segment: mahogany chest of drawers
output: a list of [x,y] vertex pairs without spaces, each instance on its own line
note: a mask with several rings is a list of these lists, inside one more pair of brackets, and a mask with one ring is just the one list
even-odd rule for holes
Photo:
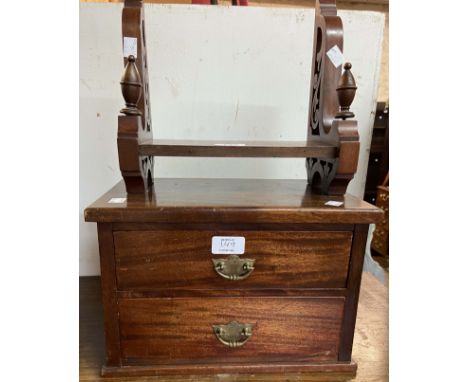
[[[312,194],[306,181],[296,180],[158,179],[149,194],[127,195],[122,181],[85,211],[85,221],[97,222],[101,263],[102,291],[105,318],[106,360],[102,375],[139,375],[241,373],[284,373],[295,372],[322,373],[345,378],[353,377],[357,369],[351,355],[363,259],[369,224],[377,221],[382,213],[378,208],[349,195],[334,197]],[[331,200],[337,202],[335,206],[325,204]]]

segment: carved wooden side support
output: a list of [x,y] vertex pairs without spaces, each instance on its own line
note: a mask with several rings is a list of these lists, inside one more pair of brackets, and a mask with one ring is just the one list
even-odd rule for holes
[[315,12],[314,50],[312,66],[308,135],[309,140],[319,139],[339,147],[339,157],[333,160],[317,158],[307,158],[306,165],[308,176],[308,180],[312,187],[321,193],[335,195],[344,194],[357,169],[359,153],[359,136],[356,121],[346,121],[346,118],[355,116],[349,110],[356,89],[355,84],[353,90],[349,81],[354,81],[348,67],[342,77],[342,65],[336,67],[326,53],[335,46],[343,52],[343,28],[341,19],[337,15],[336,4],[335,0],[317,0]]
[[330,134],[334,135],[331,126],[333,120],[338,109],[338,101],[336,95],[336,89],[341,73],[341,66],[335,67],[325,53],[336,45],[342,52],[343,48],[343,28],[341,18],[337,16],[336,4],[335,0],[317,0],[315,10],[314,49],[312,67],[311,92],[309,118],[309,125],[310,129],[309,134],[316,135],[325,135]]
[[151,115],[150,108],[145,32],[143,0],[126,0],[124,6],[122,14],[122,38],[136,38],[137,51],[136,57],[124,57],[125,70],[121,82],[122,92],[127,106],[120,111],[125,115],[120,115],[118,121],[118,136],[117,140],[118,146],[120,169],[126,185],[127,193],[142,193],[148,190],[152,184],[153,170],[153,158],[148,156],[140,156],[138,152],[138,145],[143,141],[152,139]]
[[119,116],[118,123],[118,137],[117,141],[118,147],[120,168],[126,187],[127,193],[132,194],[136,193],[140,194],[149,190],[152,184],[152,172],[153,162],[151,157],[143,156],[139,156],[138,152],[139,144],[139,135],[143,127],[141,115],[126,115],[124,116]]

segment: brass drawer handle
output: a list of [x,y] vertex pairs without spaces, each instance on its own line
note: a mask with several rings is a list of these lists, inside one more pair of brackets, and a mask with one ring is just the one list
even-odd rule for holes
[[223,325],[212,325],[215,334],[218,340],[223,344],[229,347],[239,347],[244,345],[252,335],[252,330],[253,324],[241,324],[235,321],[231,321],[229,324]]
[[242,280],[248,277],[254,269],[255,259],[242,259],[235,255],[232,255],[225,259],[212,259],[214,269],[218,274],[224,278],[231,280]]

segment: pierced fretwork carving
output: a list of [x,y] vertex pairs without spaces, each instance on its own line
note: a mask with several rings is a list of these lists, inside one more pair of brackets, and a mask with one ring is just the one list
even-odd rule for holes
[[[337,15],[336,4],[335,0],[316,0],[314,52],[313,56],[308,129],[308,140],[320,140],[338,147],[338,157],[334,160],[319,158],[306,158],[306,165],[308,176],[308,181],[312,188],[323,194],[344,194],[348,184],[356,172],[359,153],[359,138],[356,121],[347,121],[343,119],[354,116],[349,110],[352,99],[350,92],[351,81],[350,64],[346,66],[347,72],[341,79],[341,65],[337,68],[330,60],[326,53],[335,46],[343,51],[343,32],[342,21]],[[342,93],[340,99],[344,102],[341,106],[344,114],[339,114],[339,101],[337,91]],[[344,120],[336,119],[337,115]]]
[[[145,140],[152,140],[151,115],[149,93],[149,87],[145,33],[144,12],[142,0],[125,0],[124,7],[122,13],[122,37],[131,37],[137,39],[137,54],[135,58],[135,68],[139,76],[141,83],[141,95],[136,105],[137,113],[133,113],[133,115],[119,116],[118,138],[119,158],[120,168],[126,185],[127,193],[140,193],[148,191],[152,184],[153,170],[153,158],[149,156],[139,156],[138,145]],[[127,65],[127,58],[124,57],[124,64]]]
[[[337,13],[335,0],[317,0],[316,4],[314,48],[308,124],[308,141],[318,139],[322,142],[337,148],[338,155],[336,159],[324,158],[307,158],[306,163],[309,182],[323,193],[336,194],[343,194],[356,171],[359,154],[359,138],[356,121],[346,119],[352,117],[350,107],[355,89],[349,63],[340,83],[341,66],[335,67],[326,53],[332,48],[343,50],[343,31],[342,22]],[[132,87],[132,93],[137,88],[141,90],[141,96],[136,102],[133,94],[127,94],[127,107],[123,109],[126,115],[119,117],[118,141],[120,169],[124,178],[128,193],[138,193],[147,192],[152,184],[153,168],[153,157],[139,155],[139,148],[142,142],[152,140],[151,117],[150,107],[144,17],[142,0],[125,0],[122,16],[123,37],[135,38],[137,42],[137,50],[134,64],[131,68],[139,73],[141,86]],[[125,84],[127,93],[134,80]]]
[[313,187],[311,188],[319,193],[326,194],[328,193],[329,186],[334,177],[336,173],[337,164],[337,160],[326,160],[315,158],[307,158],[306,161],[307,161],[306,165],[308,169],[308,182]]
[[319,27],[316,30],[315,44],[316,54],[314,58],[312,77],[313,77],[312,81],[311,110],[309,118],[311,134],[316,135],[320,135],[320,128],[319,130],[320,122],[319,113],[320,109],[322,76],[323,74],[322,70],[323,52],[321,48],[322,37],[322,33]]

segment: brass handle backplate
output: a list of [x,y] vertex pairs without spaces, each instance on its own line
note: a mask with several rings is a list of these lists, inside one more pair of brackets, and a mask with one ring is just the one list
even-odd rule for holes
[[214,269],[218,274],[224,278],[231,280],[241,280],[247,278],[251,273],[254,269],[255,259],[242,259],[235,255],[232,255],[225,259],[212,259]]
[[213,325],[213,329],[216,336],[219,341],[223,344],[229,347],[239,347],[245,344],[252,335],[252,330],[253,324],[241,324],[235,321],[232,321],[225,325]]

